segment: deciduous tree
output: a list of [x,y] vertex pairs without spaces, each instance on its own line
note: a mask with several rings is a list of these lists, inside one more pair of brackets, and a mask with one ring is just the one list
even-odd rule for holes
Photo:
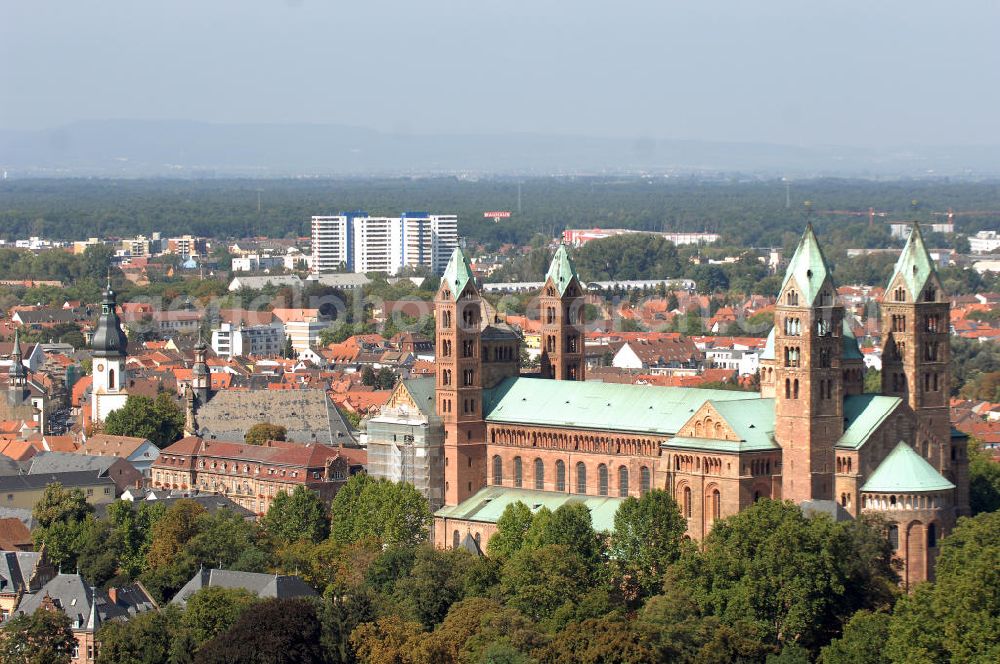
[[303,539],[318,543],[329,534],[329,524],[324,506],[316,493],[302,486],[297,486],[291,494],[279,493],[274,499],[262,522],[263,529],[274,542],[281,544]]
[[253,425],[247,431],[245,435],[245,443],[252,445],[265,445],[269,440],[285,441],[287,437],[287,428],[281,425],[276,425],[266,422],[262,422]]
[[76,640],[71,629],[71,621],[67,614],[54,606],[50,607],[42,605],[30,615],[19,615],[5,622],[0,630],[0,662],[7,664],[69,664]]
[[686,530],[686,523],[672,497],[664,491],[654,490],[648,492],[639,499],[630,496],[617,509],[614,521],[614,531],[611,537],[609,552],[610,564],[618,584],[626,597],[635,598],[654,594],[662,585],[663,576],[668,566],[679,558],[681,541]]

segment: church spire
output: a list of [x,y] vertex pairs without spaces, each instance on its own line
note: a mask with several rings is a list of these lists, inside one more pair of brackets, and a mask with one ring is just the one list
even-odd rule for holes
[[560,244],[554,255],[547,272],[545,280],[547,283],[550,278],[558,291],[559,295],[563,295],[568,287],[575,278],[578,282],[578,276],[576,272],[575,267],[564,244]]
[[15,331],[14,343],[11,358],[11,366],[9,372],[9,387],[14,388],[20,388],[25,386],[27,373],[23,363],[23,357],[20,346],[20,331],[18,327]]
[[923,239],[919,224],[915,222],[902,252],[897,262],[887,288],[887,292],[895,285],[906,289],[909,295],[910,300],[916,301],[932,276],[936,274],[934,265]]
[[442,282],[446,283],[451,289],[451,299],[457,300],[466,287],[471,281],[474,288],[474,275],[470,263],[461,248],[456,247],[453,252],[451,257],[442,276]]
[[802,306],[810,306],[814,303],[826,280],[832,276],[832,271],[823,254],[811,223],[809,223],[799,242],[787,269],[781,290],[783,294],[792,282],[796,285],[800,294]]

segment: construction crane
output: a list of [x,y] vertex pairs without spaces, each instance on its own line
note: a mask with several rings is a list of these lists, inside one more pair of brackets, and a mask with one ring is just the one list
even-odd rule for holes
[[874,227],[875,217],[888,217],[890,212],[882,211],[877,211],[871,206],[867,211],[857,210],[835,210],[819,211],[815,214],[828,215],[836,215],[860,217],[868,217],[869,223],[869,228]]
[[957,216],[1000,216],[1000,210],[972,210],[955,212],[952,208],[949,208],[947,212],[933,212],[930,214],[937,216],[945,216],[950,220]]

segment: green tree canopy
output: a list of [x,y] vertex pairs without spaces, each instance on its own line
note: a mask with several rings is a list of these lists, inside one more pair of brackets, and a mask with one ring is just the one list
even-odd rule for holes
[[188,629],[196,642],[201,643],[213,638],[229,629],[257,600],[256,596],[241,588],[230,588],[211,586],[200,589],[188,597],[182,619],[183,626]]
[[262,520],[262,526],[266,534],[275,542],[286,543],[302,539],[318,542],[327,537],[330,528],[324,505],[316,493],[300,485],[295,488],[291,494],[282,492],[275,496],[267,513]]
[[522,547],[533,520],[533,515],[529,507],[521,501],[516,501],[506,506],[497,523],[497,530],[489,540],[487,544],[487,550],[490,556],[503,559],[508,558],[517,552]]
[[69,664],[76,639],[71,628],[71,621],[68,615],[60,609],[41,606],[29,615],[19,615],[6,621],[0,629],[0,661],[4,664]]
[[629,496],[616,511],[608,555],[617,580],[626,597],[633,598],[655,594],[662,585],[663,576],[669,566],[679,558],[681,541],[686,531],[686,522],[673,498],[665,491],[651,490],[638,499]]
[[178,440],[183,434],[185,419],[184,413],[168,392],[162,392],[154,399],[137,395],[129,396],[124,406],[111,412],[104,421],[103,430],[106,434],[145,438],[161,448],[165,447]]
[[426,499],[409,483],[396,483],[381,479],[376,480],[367,475],[354,475],[338,492],[331,505],[331,538],[342,543],[352,543],[367,538],[375,539],[385,544],[417,544],[427,540],[433,519]]
[[968,445],[969,467],[970,506],[973,515],[1000,510],[1000,464],[995,462],[977,439],[971,438]]
[[830,644],[822,649],[820,660],[821,664],[892,664],[885,650],[885,644],[889,635],[890,615],[884,612],[873,612],[862,610],[855,614],[845,626],[842,637],[832,640]]
[[245,435],[245,443],[252,445],[265,445],[269,440],[285,441],[287,438],[287,428],[281,425],[276,425],[266,422],[262,422],[253,425],[247,431]]
[[323,638],[323,626],[317,603],[306,599],[297,598],[293,599],[269,599],[246,607],[238,618],[224,631],[202,645],[195,659],[196,664],[230,664],[234,662],[252,662],[260,664],[332,664],[343,660],[330,658],[324,647]]
[[834,523],[827,515],[805,516],[795,504],[763,499],[741,513],[716,522],[704,542],[703,551],[687,551],[667,575],[666,585],[675,584],[694,600],[703,614],[717,616],[724,624],[748,623],[775,647],[792,641],[814,650],[825,644],[858,609],[878,607],[892,601],[898,579],[891,566],[891,552],[883,529],[865,519]]
[[991,512],[961,519],[950,536],[942,539],[936,570],[936,582],[918,585],[914,593],[901,599],[897,605],[890,626],[887,652],[894,662],[912,662],[918,664],[943,661],[992,662],[1000,660],[1000,542],[1000,512]]

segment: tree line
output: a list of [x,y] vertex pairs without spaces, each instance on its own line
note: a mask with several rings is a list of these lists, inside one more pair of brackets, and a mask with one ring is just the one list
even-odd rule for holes
[[[884,523],[873,516],[837,523],[826,515],[806,516],[793,504],[764,499],[737,515],[718,521],[700,546],[684,538],[685,522],[671,496],[658,490],[621,502],[609,532],[595,532],[586,506],[570,502],[552,511],[515,502],[506,507],[482,557],[473,545],[443,551],[427,543],[431,517],[426,501],[410,486],[357,475],[339,492],[328,511],[304,488],[278,498],[258,525],[223,510],[211,515],[191,500],[180,500],[166,509],[149,500],[137,506],[116,502],[98,527],[80,493],[51,487],[37,509],[39,540],[54,548],[64,568],[76,564],[87,579],[105,585],[136,578],[165,602],[203,565],[255,572],[297,574],[321,593],[316,599],[261,600],[235,589],[209,588],[190,596],[185,609],[175,605],[101,627],[99,663],[264,662],[403,664],[486,662],[809,662],[867,664],[952,661],[993,662],[1000,653],[1000,512],[964,518],[941,544],[936,581],[920,585],[912,595],[902,594]],[[60,640],[60,629],[49,616],[18,617],[0,630],[0,655],[23,638]],[[105,528],[103,533],[67,547],[57,545],[64,529]]]

